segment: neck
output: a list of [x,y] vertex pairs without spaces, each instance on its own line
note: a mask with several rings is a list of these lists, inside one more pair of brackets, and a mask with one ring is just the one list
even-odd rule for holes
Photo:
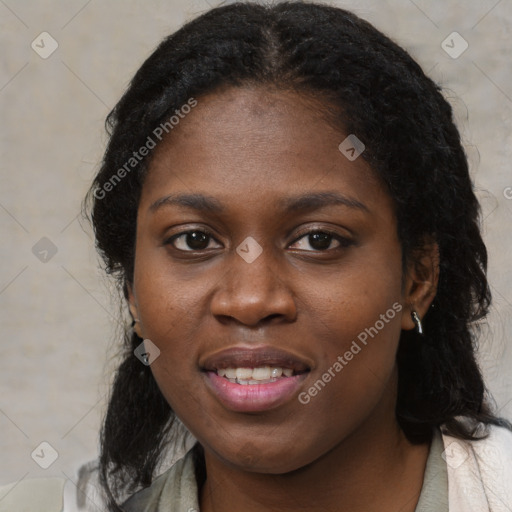
[[393,407],[385,422],[382,414],[374,415],[357,430],[311,464],[286,474],[262,474],[241,470],[227,465],[213,453],[205,448],[205,458],[207,478],[200,492],[201,510],[207,512],[229,512],[235,509],[247,512],[258,512],[270,510],[285,512],[296,512],[298,508],[307,508],[308,512],[344,511],[359,512],[385,512],[389,511],[414,512],[421,490],[429,448],[428,444],[414,445],[409,442],[397,424]]

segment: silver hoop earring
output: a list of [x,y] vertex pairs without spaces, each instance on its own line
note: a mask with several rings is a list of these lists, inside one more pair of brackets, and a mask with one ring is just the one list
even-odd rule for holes
[[423,334],[423,329],[421,321],[419,316],[415,310],[414,309],[411,313],[411,316],[413,321],[415,325],[416,331],[419,334]]

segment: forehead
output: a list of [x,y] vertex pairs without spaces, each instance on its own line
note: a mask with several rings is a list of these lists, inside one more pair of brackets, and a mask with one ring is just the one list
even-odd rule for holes
[[317,191],[336,190],[362,202],[374,202],[382,199],[384,187],[373,171],[361,156],[352,162],[339,150],[339,146],[348,135],[327,120],[326,112],[330,107],[316,98],[290,91],[253,87],[225,89],[197,99],[197,106],[179,122],[156,149],[151,161],[141,197],[141,207],[148,207],[167,193],[202,191],[228,201],[263,202],[285,196]]

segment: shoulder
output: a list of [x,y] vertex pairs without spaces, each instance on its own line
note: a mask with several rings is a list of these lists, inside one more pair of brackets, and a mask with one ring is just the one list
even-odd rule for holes
[[444,449],[443,458],[446,462],[448,474],[450,509],[456,512],[472,509],[486,511],[491,510],[497,512],[512,510],[512,432],[506,428],[495,426],[488,426],[488,436],[483,439],[472,441],[462,440],[443,434]]
[[195,470],[193,452],[191,449],[184,457],[180,459],[169,469],[155,479],[150,486],[137,492],[123,503],[123,509],[127,512],[157,512],[179,510],[198,510],[198,488],[195,476]]
[[[483,466],[485,470],[493,471],[495,469],[508,472],[509,475],[512,471],[512,432],[506,428],[492,425],[487,427],[487,436],[483,439],[471,441],[456,439],[447,435],[443,435],[446,451],[445,453],[448,458],[452,455],[464,458],[471,453],[477,458],[479,464]],[[463,448],[464,452],[457,453],[458,447]],[[447,450],[452,447],[451,451]],[[447,463],[451,462],[447,459]]]
[[[489,434],[487,438],[477,441],[470,442],[471,446],[479,465],[480,470],[484,476],[488,475],[491,479],[496,477],[500,480],[504,475],[507,479],[507,485],[508,489],[512,489],[512,431],[502,427],[492,426],[489,430]],[[512,495],[511,497],[511,505],[512,503]]]
[[66,482],[65,478],[38,478],[26,479],[6,485],[0,487],[0,512],[19,512],[31,510],[29,512],[63,512],[64,508],[64,489]]
[[512,431],[506,428],[497,426],[491,426],[489,429],[489,434],[487,438],[480,441],[473,442],[475,450],[483,452],[481,454],[489,453],[493,458],[502,459],[504,458],[510,461],[512,457]]
[[175,472],[175,465],[164,473],[155,479],[153,481],[150,486],[135,493],[122,504],[122,508],[127,512],[136,512],[157,511],[159,502],[167,479],[173,477],[172,473]]

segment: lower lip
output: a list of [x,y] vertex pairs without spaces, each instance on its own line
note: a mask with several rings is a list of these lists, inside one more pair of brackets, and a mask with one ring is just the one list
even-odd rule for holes
[[207,385],[226,408],[238,412],[258,412],[270,410],[278,407],[292,398],[297,392],[301,384],[306,377],[307,373],[281,378],[274,382],[262,384],[253,384],[243,385],[231,382],[225,378],[218,376],[216,372],[208,371],[205,373]]

